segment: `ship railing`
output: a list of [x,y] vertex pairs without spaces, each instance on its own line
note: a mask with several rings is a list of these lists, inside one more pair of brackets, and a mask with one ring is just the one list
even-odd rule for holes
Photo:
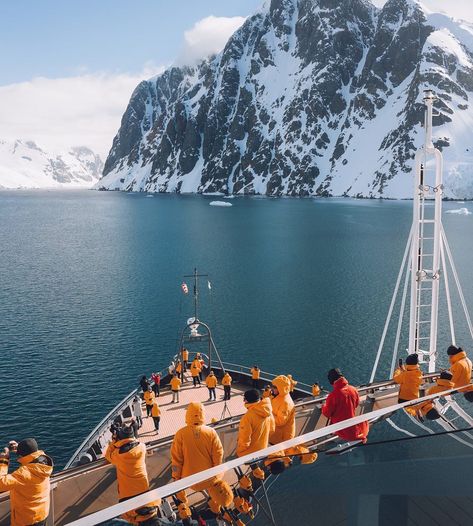
[[[119,416],[123,417],[123,414],[128,411],[131,415],[133,414],[132,407],[133,400],[136,396],[140,396],[140,392],[141,388],[136,388],[117,404],[96,426],[92,431],[84,440],[74,453],[63,469],[69,469],[73,464],[77,463],[82,455],[87,452],[93,447],[95,443],[102,443],[105,447],[107,439],[111,439],[111,435],[110,428],[115,419]],[[162,377],[168,374],[168,367],[159,372]]]
[[365,422],[371,422],[393,414],[408,407],[436,399],[453,393],[459,389],[454,388],[449,390],[437,393],[362,414],[338,423],[326,426],[260,450],[245,456],[228,461],[222,464],[152,490],[69,523],[70,526],[92,526],[115,518],[129,511],[146,505],[151,501],[168,497],[215,476],[218,476],[228,471],[246,467],[254,463],[267,459],[271,455],[301,445],[309,447],[346,428]]

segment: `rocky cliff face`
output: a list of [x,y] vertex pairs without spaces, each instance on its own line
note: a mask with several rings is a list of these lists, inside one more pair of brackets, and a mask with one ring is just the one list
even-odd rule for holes
[[423,139],[421,124],[423,117],[422,90],[432,88],[439,96],[435,137],[446,158],[446,178],[447,194],[454,197],[473,197],[472,149],[467,129],[473,122],[470,99],[473,95],[473,28],[437,14],[427,13],[416,0],[389,0],[381,11],[366,0],[272,0],[246,22],[230,39],[220,54],[193,67],[169,69],[161,75],[140,84],[133,94],[105,165],[104,176],[97,188],[167,192],[212,192],[300,196],[315,195],[343,195],[373,197],[409,197],[412,193],[411,176],[414,152]]
[[46,188],[71,186],[72,187],[92,187],[102,175],[103,163],[99,156],[95,154],[87,147],[73,147],[69,151],[59,155],[46,152],[32,141],[18,141],[12,142],[0,141],[0,188]]

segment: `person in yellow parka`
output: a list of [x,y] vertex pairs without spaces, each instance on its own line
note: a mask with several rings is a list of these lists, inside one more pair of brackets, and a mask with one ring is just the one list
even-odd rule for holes
[[401,365],[394,373],[393,380],[400,385],[400,388],[398,396],[398,403],[401,403],[419,398],[419,389],[422,382],[422,372],[420,369],[418,362],[418,355],[414,353],[407,356],[406,361],[406,365],[405,367]]
[[319,385],[317,382],[313,382],[315,383],[312,386],[312,395],[315,397],[319,396],[321,392],[321,390]]
[[279,375],[272,381],[273,387],[273,397],[271,401],[273,413],[275,421],[275,431],[270,435],[269,442],[275,444],[295,437],[295,408],[294,403],[290,395],[290,380],[285,375]]
[[161,411],[160,410],[157,399],[154,399],[152,408],[151,413],[154,423],[156,432],[158,433],[159,432],[160,420]]
[[181,381],[177,374],[174,374],[170,382],[172,394],[173,396],[172,403],[179,403],[179,395],[181,383]]
[[265,398],[271,398],[272,396],[272,392],[271,385],[268,384],[265,388],[264,388],[262,397]]
[[190,368],[194,387],[196,387],[198,383],[199,387],[201,384],[200,375],[202,367],[199,359],[195,358],[192,363]]
[[151,411],[153,403],[154,399],[155,400],[156,396],[151,386],[150,386],[146,392],[144,392],[144,398],[146,405],[147,417],[151,417]]
[[255,389],[259,388],[258,387],[258,381],[260,378],[260,370],[258,366],[256,365],[254,365],[251,369],[250,371],[252,375],[252,387]]
[[[175,481],[221,464],[223,460],[223,447],[217,432],[212,428],[205,425],[205,411],[201,402],[190,402],[186,412],[186,426],[176,431],[171,447],[172,476]],[[217,501],[222,505],[230,505],[233,495],[228,485],[221,480],[221,474],[191,486],[194,491],[202,491],[207,490],[212,500]]]
[[[44,525],[49,514],[50,504],[50,478],[53,468],[53,460],[39,449],[36,440],[32,438],[28,438],[17,443],[13,441],[0,454],[0,492],[10,492],[11,526]],[[21,466],[11,474],[8,474],[8,469],[10,457],[10,452],[16,452],[18,461]]]
[[[149,484],[145,460],[146,454],[146,446],[134,438],[133,430],[131,426],[124,425],[117,430],[116,439],[109,443],[104,455],[106,460],[115,466],[116,470],[119,501],[122,501],[145,492],[149,490]],[[133,524],[138,524],[156,517],[158,512],[157,506],[161,505],[161,500],[159,499],[149,503],[145,506],[127,512],[121,516],[125,520]]]
[[245,407],[247,408],[247,412],[240,421],[236,453],[240,457],[254,452],[267,447],[270,433],[274,432],[275,428],[274,418],[272,412],[271,402],[269,398],[261,398],[260,392],[255,389],[245,391],[244,395]]
[[473,385],[471,385],[472,363],[462,348],[451,345],[447,350],[447,355],[449,356],[450,368],[453,378],[454,387],[468,386],[458,390],[463,393],[466,400],[473,403]]
[[230,400],[231,396],[231,390],[232,378],[228,372],[225,372],[221,382],[224,388],[224,400]]
[[209,401],[212,400],[216,400],[216,393],[217,379],[213,371],[210,371],[210,372],[206,379],[206,384],[208,388],[209,392]]
[[[426,395],[430,395],[438,393],[452,389],[455,386],[452,380],[453,376],[449,371],[442,371],[440,375],[436,380],[436,384],[431,387],[427,390]],[[439,419],[441,415],[439,413],[435,407],[433,401],[429,400],[418,405],[414,406],[413,410],[418,411],[429,420],[434,420]]]

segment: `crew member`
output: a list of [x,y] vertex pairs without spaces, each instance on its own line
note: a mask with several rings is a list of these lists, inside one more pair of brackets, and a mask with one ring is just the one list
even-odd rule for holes
[[[199,402],[190,402],[186,412],[186,426],[178,430],[174,437],[171,448],[172,478],[178,480],[221,464],[223,459],[223,448],[220,438],[215,430],[205,425],[205,414],[203,405]],[[192,490],[199,491],[207,490],[212,500],[218,505],[228,505],[232,502],[233,496],[231,489],[221,480],[221,476],[215,476],[192,486]]]
[[206,379],[206,384],[208,388],[209,392],[209,400],[216,400],[216,393],[217,379],[213,371],[210,371],[210,372]]
[[287,376],[281,375],[275,378],[272,382],[273,388],[273,397],[271,401],[275,424],[275,430],[270,435],[269,442],[275,444],[295,437],[295,408],[294,403],[290,395],[290,381]]
[[230,400],[231,396],[231,390],[232,378],[228,372],[225,372],[225,373],[222,379],[222,384],[224,388],[224,400]]
[[151,416],[152,416],[155,427],[156,432],[159,432],[160,419],[161,413],[158,403],[158,399],[154,399],[151,411]]
[[[116,435],[105,451],[105,457],[116,469],[119,502],[126,500],[149,490],[149,485],[146,465],[145,461],[146,453],[146,446],[134,438],[131,426],[124,425],[118,429]],[[158,515],[158,507],[161,503],[160,498],[142,507],[127,512],[120,517],[133,524],[138,524],[147,521],[151,521],[146,524],[152,524]]]
[[[440,375],[436,380],[436,384],[429,388],[426,393],[426,396],[438,393],[449,390],[454,388],[454,384],[452,380],[454,376],[448,371],[442,371]],[[416,405],[414,409],[420,411],[422,415],[426,417],[429,420],[434,420],[439,419],[441,415],[439,413],[431,399],[418,405]]]
[[193,361],[191,365],[191,373],[194,387],[196,387],[198,383],[199,387],[201,384],[200,375],[201,369],[201,365],[200,360],[197,359],[197,356]]
[[180,378],[178,377],[176,373],[175,372],[170,382],[172,394],[173,396],[172,403],[179,403],[179,394],[180,390],[181,382]]
[[[45,525],[49,514],[50,502],[50,478],[53,468],[53,460],[39,449],[36,440],[32,438],[28,438],[17,443],[12,440],[0,455],[0,492],[10,492],[11,526],[24,526],[28,525],[39,526]],[[21,466],[11,474],[8,474],[9,461],[11,452],[16,452],[18,461]]]
[[453,376],[454,387],[468,386],[458,390],[463,393],[466,400],[473,403],[473,385],[471,385],[472,363],[462,348],[451,345],[447,351],[449,358],[450,366],[451,364],[450,370]]
[[151,387],[148,387],[148,389],[144,394],[144,398],[146,405],[147,417],[151,416],[151,411],[154,399],[156,398],[156,396]]
[[260,377],[260,370],[258,366],[256,365],[254,365],[252,369],[251,367],[252,381],[252,385],[254,389],[257,389],[258,387],[258,381]]
[[237,447],[236,452],[239,457],[246,455],[267,447],[270,433],[274,432],[275,428],[275,424],[270,399],[266,398],[261,399],[260,391],[256,389],[251,389],[244,392],[244,400],[247,413],[241,418],[239,428]]
[[184,372],[187,371],[188,365],[189,356],[189,352],[187,348],[183,347],[181,350],[182,361],[183,363]]
[[398,398],[398,403],[401,403],[419,398],[419,389],[422,382],[422,374],[418,362],[418,354],[414,353],[407,356],[406,361],[406,367],[400,365],[398,369],[394,372],[393,380],[400,385],[400,388]]
[[[332,369],[327,373],[328,380],[333,387],[332,391],[328,396],[322,408],[322,414],[328,418],[332,424],[340,422],[355,417],[356,408],[359,406],[359,395],[357,389],[350,385],[339,369]],[[369,432],[369,425],[367,421],[359,424],[345,428],[336,432],[337,436],[345,440],[350,441],[361,440],[366,443],[366,438]]]

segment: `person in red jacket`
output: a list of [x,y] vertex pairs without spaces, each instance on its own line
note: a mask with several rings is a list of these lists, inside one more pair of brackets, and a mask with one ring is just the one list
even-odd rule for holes
[[[333,388],[332,392],[328,396],[325,403],[322,408],[323,415],[329,418],[331,425],[354,417],[356,409],[359,404],[359,397],[357,389],[350,385],[339,369],[331,369],[328,373],[328,379]],[[353,426],[351,426],[336,432],[337,436],[345,440],[350,441],[361,440],[366,443],[369,427],[368,421]]]

